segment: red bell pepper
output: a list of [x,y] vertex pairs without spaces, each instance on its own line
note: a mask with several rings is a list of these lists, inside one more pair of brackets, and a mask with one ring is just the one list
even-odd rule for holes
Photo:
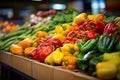
[[38,55],[38,51],[37,53],[38,49],[36,48],[35,48],[29,52],[28,55],[30,57],[35,60],[40,60],[39,56]]
[[99,33],[99,34],[103,34],[103,31],[105,27],[105,23],[102,21],[98,21],[100,22],[95,22],[96,26],[93,30]]
[[84,41],[87,41],[91,39],[96,39],[99,35],[100,37],[100,34],[92,30],[85,30],[87,31],[82,31],[81,34],[82,39],[84,39]]
[[48,43],[51,45],[49,46],[53,46],[56,50],[56,48],[64,46],[63,45],[63,44],[60,40],[55,38],[52,38],[48,40]]
[[66,37],[65,42],[66,43],[75,43],[76,39],[78,39],[77,34],[78,36],[78,31],[74,30],[73,30],[69,32]]
[[86,21],[85,21],[83,25],[83,28],[86,30],[95,30],[93,31],[100,33],[98,34],[102,34],[105,26],[105,23],[102,21],[97,22],[90,20]]
[[77,31],[84,30],[83,25],[75,25],[73,29],[75,31]]
[[106,24],[106,25],[104,29],[104,32],[102,33],[106,34],[115,33],[117,29],[117,25],[114,23],[113,22]]
[[45,58],[50,54],[53,52],[53,48],[50,46],[45,46],[40,50],[39,57],[42,62],[44,62]]
[[96,24],[95,23],[95,22],[91,20],[88,20],[84,22],[83,27],[85,30],[90,30],[94,28]]
[[40,40],[39,42],[39,46],[47,46],[48,45],[54,47],[55,49],[59,47],[62,47],[63,45],[63,44],[59,39],[53,38],[49,36],[45,39],[47,40]]

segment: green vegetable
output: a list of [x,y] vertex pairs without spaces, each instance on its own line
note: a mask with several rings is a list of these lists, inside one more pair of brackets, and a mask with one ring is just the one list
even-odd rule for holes
[[84,56],[85,55],[80,53],[77,57],[76,60],[77,65],[79,69],[84,71],[84,69],[85,71],[87,67],[88,67],[86,62],[83,62],[82,59]]
[[63,13],[64,12],[59,12],[55,17],[54,15],[53,21],[59,23],[69,23],[73,21],[73,19],[80,13],[76,10],[71,8],[69,9]]
[[100,36],[98,43],[98,49],[101,53],[110,52],[111,52],[114,46],[117,41],[117,39],[116,34],[104,34]]
[[81,41],[77,41],[77,44],[80,50],[81,50],[81,48],[85,43],[83,40]]
[[12,44],[15,44],[19,42],[21,40],[17,39],[15,39],[8,42],[8,43],[2,46],[1,50],[9,51],[9,49]]
[[119,80],[120,80],[120,64],[118,67],[117,78]]
[[77,57],[76,61],[77,61],[78,68],[81,70],[88,71],[88,66],[89,68],[88,64],[89,62],[92,58],[100,56],[102,54],[100,52],[96,50],[91,50],[93,51],[90,51],[84,55]]
[[5,46],[3,50],[5,51],[9,51],[11,45],[13,44],[17,44],[20,40],[12,40],[14,41],[10,41],[7,45],[8,46]]
[[66,20],[64,20],[64,15],[63,17],[64,13],[63,12],[59,12],[54,18],[53,21],[62,23]]
[[98,39],[91,39],[89,40],[82,46],[80,50],[81,52],[81,53],[85,54],[89,51],[90,51],[97,45],[98,41]]
[[105,19],[106,24],[107,23],[114,22],[114,19],[117,17],[115,16],[111,16]]
[[115,44],[115,50],[120,51],[120,41],[116,41],[118,42]]
[[88,66],[89,66],[88,69],[88,73],[93,76],[97,75],[96,74],[96,65],[100,62],[102,61],[102,56],[96,56],[98,57],[94,57],[89,61]]
[[12,32],[2,37],[1,38],[0,40],[4,40],[3,41],[9,38],[14,36],[18,36],[24,33],[25,31],[26,33],[26,29],[22,30],[20,30],[18,31]]

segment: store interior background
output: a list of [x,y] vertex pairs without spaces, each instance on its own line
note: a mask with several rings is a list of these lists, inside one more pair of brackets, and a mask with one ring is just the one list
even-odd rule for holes
[[106,13],[108,17],[109,16],[113,15],[116,16],[120,16],[120,1],[118,0],[1,0],[0,5],[0,21],[5,21],[7,20],[13,22],[13,23],[21,25],[24,24],[25,20],[27,20],[26,18],[30,16],[31,14],[35,14],[36,12],[41,11],[39,10],[46,11],[52,9],[56,9],[57,11],[61,11],[69,8],[73,8],[77,9],[80,13],[84,12],[88,14],[91,14]]

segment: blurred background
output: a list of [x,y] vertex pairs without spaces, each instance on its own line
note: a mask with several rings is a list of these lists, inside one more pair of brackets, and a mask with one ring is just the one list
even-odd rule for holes
[[77,9],[80,13],[83,12],[87,13],[88,14],[94,14],[103,13],[107,13],[107,15],[109,15],[120,16],[120,1],[118,0],[1,0],[0,5],[0,21],[10,20],[10,21],[15,23],[16,24],[22,25],[23,24],[26,19],[27,21],[27,17],[29,17],[29,15],[37,12],[41,10],[44,11],[51,10],[49,9],[54,9],[58,11],[61,11],[69,8],[73,8]]

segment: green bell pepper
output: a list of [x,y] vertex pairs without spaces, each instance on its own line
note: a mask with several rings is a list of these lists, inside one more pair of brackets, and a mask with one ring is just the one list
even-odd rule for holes
[[118,39],[117,38],[116,34],[104,34],[100,36],[98,43],[98,49],[101,53],[110,52],[111,52]]

